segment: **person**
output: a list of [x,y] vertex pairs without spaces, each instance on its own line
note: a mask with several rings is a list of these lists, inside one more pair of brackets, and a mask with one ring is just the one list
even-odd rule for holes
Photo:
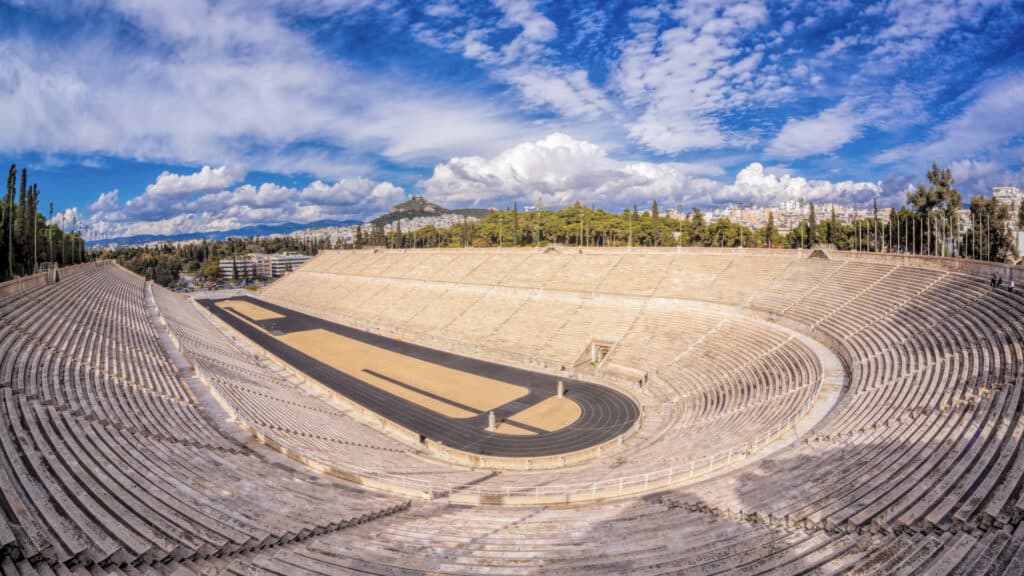
[[998,277],[997,280],[997,288],[1002,286],[1002,277]]
[[1013,279],[1011,278],[1009,281],[1008,286],[1008,290],[1011,294],[1014,293],[1015,289],[1015,284]]
[[993,274],[990,279],[990,286],[994,288],[996,287],[996,276],[997,275]]

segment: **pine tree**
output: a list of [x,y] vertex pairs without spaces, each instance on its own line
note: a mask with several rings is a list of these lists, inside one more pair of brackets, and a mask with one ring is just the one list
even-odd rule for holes
[[769,210],[768,216],[768,220],[765,231],[766,239],[766,243],[767,247],[771,248],[775,229],[774,217],[773,212]]

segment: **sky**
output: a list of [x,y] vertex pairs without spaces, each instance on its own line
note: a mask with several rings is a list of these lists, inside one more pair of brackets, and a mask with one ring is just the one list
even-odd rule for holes
[[413,193],[448,207],[551,206],[581,202],[615,210],[656,199],[663,208],[713,207],[735,202],[772,206],[786,200],[891,205],[903,203],[908,186],[923,181],[932,161],[951,168],[965,199],[1000,185],[1024,186],[1024,0],[970,0],[642,2],[534,1],[527,0],[392,2],[385,0],[0,0],[0,158],[26,168],[41,190],[41,203],[90,228],[90,237],[224,230],[252,224],[371,218]]

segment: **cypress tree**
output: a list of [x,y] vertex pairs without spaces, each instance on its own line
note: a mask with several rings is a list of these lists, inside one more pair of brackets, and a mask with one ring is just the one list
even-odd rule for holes
[[808,229],[808,248],[813,247],[813,245],[817,243],[816,230],[817,223],[816,220],[815,208],[813,202],[809,206]]
[[517,201],[514,200],[513,211],[513,220],[512,224],[513,230],[513,235],[514,241],[516,246],[519,246],[520,240],[518,225],[518,212]]
[[52,201],[49,204],[49,216],[47,220],[47,226],[46,226],[48,237],[48,248],[47,257],[49,262],[55,262],[55,259],[53,251],[53,227],[52,223],[54,207]]
[[32,224],[32,234],[33,256],[33,267],[32,272],[34,273],[38,265],[38,247],[37,224],[37,216],[36,218],[38,199],[38,186],[33,183],[32,190],[31,214]]
[[835,236],[838,225],[837,217],[834,204],[832,205],[831,211],[831,215],[830,220],[827,231],[828,238],[826,243],[835,245]]
[[14,237],[13,233],[14,225],[14,197],[16,186],[17,172],[15,164],[10,165],[6,200],[7,222],[7,277],[12,278],[14,274],[13,270],[14,254]]
[[652,218],[652,246],[660,246],[660,228],[658,206],[656,199],[652,201],[651,220]]

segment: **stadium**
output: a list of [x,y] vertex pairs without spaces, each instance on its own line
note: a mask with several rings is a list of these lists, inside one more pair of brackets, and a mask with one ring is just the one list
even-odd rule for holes
[[548,247],[535,249],[328,250],[259,292],[233,291],[190,297],[168,291],[110,262],[88,263],[2,285],[0,312],[0,567],[4,574],[480,574],[718,574],[1020,574],[1024,568],[1024,466],[1021,379],[1024,299],[989,283],[990,276],[1013,278],[1013,267],[961,259],[827,250]]

